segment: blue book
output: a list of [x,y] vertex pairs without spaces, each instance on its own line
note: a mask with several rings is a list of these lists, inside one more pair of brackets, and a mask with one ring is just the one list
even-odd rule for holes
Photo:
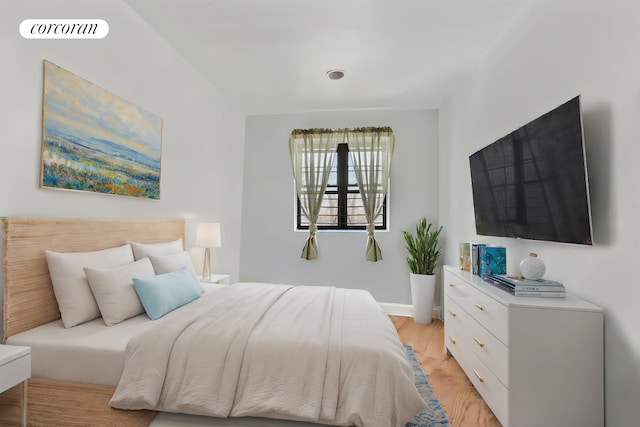
[[488,274],[506,274],[506,248],[498,246],[479,246],[479,274],[482,278]]
[[479,249],[480,247],[487,246],[484,244],[473,243],[471,249],[471,260],[472,274],[477,275],[479,275],[479,264],[480,266]]

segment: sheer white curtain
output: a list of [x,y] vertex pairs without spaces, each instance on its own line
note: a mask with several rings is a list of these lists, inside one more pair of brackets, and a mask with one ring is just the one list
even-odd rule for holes
[[311,260],[318,258],[318,249],[316,236],[317,232],[317,221],[325,191],[336,153],[338,144],[344,141],[344,132],[325,129],[294,129],[290,135],[289,146],[292,166],[296,189],[302,213],[309,220],[309,236],[303,249],[301,258]]
[[395,139],[392,129],[388,127],[381,128],[361,128],[347,131],[347,142],[367,221],[367,231],[366,260],[374,262],[382,259],[382,254],[379,246],[375,239],[375,219],[381,212],[386,194],[387,196],[391,162],[395,144]]

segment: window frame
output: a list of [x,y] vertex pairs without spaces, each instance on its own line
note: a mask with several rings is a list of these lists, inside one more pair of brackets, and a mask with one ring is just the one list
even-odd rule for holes
[[[349,151],[347,142],[343,142],[338,144],[336,155],[337,159],[337,171],[336,169],[337,184],[329,189],[329,185],[325,190],[324,194],[338,194],[338,225],[334,226],[326,225],[317,225],[318,230],[333,231],[359,231],[366,230],[367,225],[349,225],[347,212],[348,206],[348,194],[360,194],[360,190],[349,190],[349,186],[348,177],[349,173],[348,162]],[[388,231],[388,208],[389,190],[383,202],[381,217],[382,215],[382,225],[375,225],[375,231]],[[308,231],[310,226],[301,224],[303,217],[301,210],[299,197],[295,193],[296,205],[295,214],[296,218],[295,231]]]

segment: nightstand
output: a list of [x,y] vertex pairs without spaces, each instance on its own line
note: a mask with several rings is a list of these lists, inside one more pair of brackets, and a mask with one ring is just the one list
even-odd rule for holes
[[26,427],[27,387],[27,381],[31,375],[31,351],[30,347],[4,345],[0,345],[0,392],[3,392],[15,386],[21,382],[23,382],[22,414],[21,425]]
[[201,282],[206,283],[226,284],[230,284],[230,275],[226,274],[213,274],[211,275],[211,279],[210,281],[206,281],[202,279],[202,276],[198,276],[198,278]]

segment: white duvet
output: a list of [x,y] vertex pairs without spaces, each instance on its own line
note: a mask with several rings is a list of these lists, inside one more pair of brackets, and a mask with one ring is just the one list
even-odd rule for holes
[[427,406],[415,389],[413,373],[393,325],[368,292],[328,287],[313,287],[245,283],[229,286],[201,298],[167,315],[146,331],[130,340],[127,346],[125,367],[118,386],[111,400],[111,406],[120,409],[153,409],[161,411],[225,417],[251,416],[314,422],[345,426],[383,427],[402,426]]

